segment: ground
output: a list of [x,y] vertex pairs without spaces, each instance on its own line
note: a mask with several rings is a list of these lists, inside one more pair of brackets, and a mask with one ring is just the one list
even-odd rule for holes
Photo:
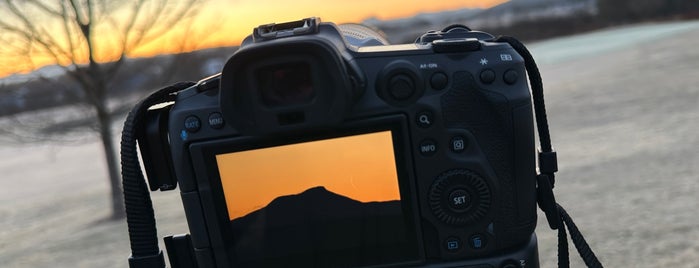
[[[560,204],[568,210],[594,251],[606,267],[696,267],[699,256],[699,134],[699,42],[699,22],[651,24],[620,28],[529,44],[535,58],[539,60],[544,83],[553,144],[558,152],[560,169],[554,191]],[[28,145],[0,145],[0,222],[0,261],[3,267],[126,267],[130,252],[125,222],[104,221],[108,216],[108,185],[99,143],[94,139],[88,142],[65,144],[48,143]],[[153,193],[160,236],[188,232],[177,192]],[[541,212],[538,230],[541,267],[556,267],[556,232],[549,229]],[[570,244],[572,267],[584,266]]]

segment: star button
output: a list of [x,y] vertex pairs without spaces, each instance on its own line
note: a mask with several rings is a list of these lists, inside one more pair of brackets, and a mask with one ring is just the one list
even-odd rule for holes
[[488,64],[488,60],[486,58],[482,58],[481,60],[480,58],[480,64],[482,65],[486,65]]

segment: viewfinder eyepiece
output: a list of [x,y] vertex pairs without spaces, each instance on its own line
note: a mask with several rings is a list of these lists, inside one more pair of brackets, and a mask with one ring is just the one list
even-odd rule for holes
[[315,91],[311,71],[311,66],[306,62],[290,62],[277,65],[266,66],[257,70],[256,76],[259,86],[258,91],[261,95],[261,99],[264,104],[271,108],[306,103],[311,101],[315,95]]

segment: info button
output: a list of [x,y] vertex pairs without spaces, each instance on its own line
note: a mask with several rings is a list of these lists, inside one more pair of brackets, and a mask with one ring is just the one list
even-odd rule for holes
[[426,156],[430,156],[436,153],[438,148],[437,144],[434,140],[430,139],[427,139],[420,142],[419,147],[418,149],[421,155]]

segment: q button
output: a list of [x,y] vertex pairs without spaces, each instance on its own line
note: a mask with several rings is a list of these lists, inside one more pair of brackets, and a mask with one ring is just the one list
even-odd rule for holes
[[434,116],[432,112],[428,110],[425,110],[418,113],[417,114],[415,119],[418,126],[422,128],[428,128],[434,124]]

